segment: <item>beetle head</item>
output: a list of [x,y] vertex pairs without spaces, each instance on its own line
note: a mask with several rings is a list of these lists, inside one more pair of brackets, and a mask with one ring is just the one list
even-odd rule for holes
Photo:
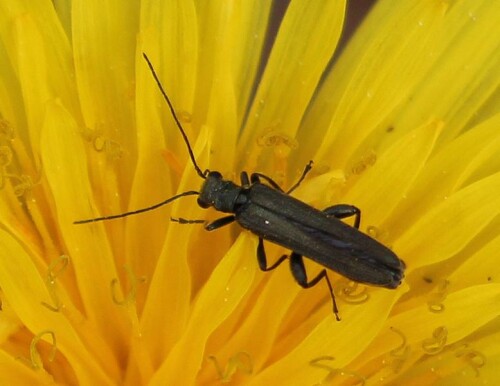
[[234,212],[234,206],[239,194],[240,194],[241,188],[232,182],[224,179],[220,173],[215,171],[210,171],[206,176],[206,178],[200,190],[197,202],[200,207],[205,208],[213,207],[219,211],[230,213]]

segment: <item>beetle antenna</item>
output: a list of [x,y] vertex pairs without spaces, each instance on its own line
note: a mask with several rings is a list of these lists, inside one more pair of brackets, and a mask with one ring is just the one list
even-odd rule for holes
[[143,56],[146,61],[151,72],[161,92],[164,99],[168,105],[177,127],[180,131],[185,142],[188,150],[189,155],[197,173],[201,178],[206,179],[206,177],[198,165],[196,161],[187,136],[177,116],[174,108],[167,94],[164,89],[160,80],[154,68],[147,55],[143,52]]
[[95,218],[83,220],[74,221],[73,224],[83,224],[95,222],[120,218],[145,212],[150,211],[167,204],[182,197],[190,195],[199,195],[199,192],[195,191],[187,191],[169,198],[166,200],[151,206],[133,211],[123,213],[115,215],[106,216]]

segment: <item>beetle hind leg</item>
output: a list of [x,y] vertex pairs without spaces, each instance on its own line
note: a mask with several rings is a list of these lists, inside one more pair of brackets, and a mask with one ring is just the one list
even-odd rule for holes
[[310,288],[316,285],[320,280],[324,278],[327,283],[331,297],[333,305],[333,311],[337,320],[340,321],[339,313],[334,294],[332,286],[327,274],[327,271],[324,269],[314,278],[312,280],[308,281],[304,263],[302,255],[294,252],[290,256],[290,267],[293,275],[298,284],[305,289]]

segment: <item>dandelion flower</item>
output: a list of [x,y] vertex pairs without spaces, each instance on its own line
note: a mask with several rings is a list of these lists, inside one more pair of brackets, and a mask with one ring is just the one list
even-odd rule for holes
[[[491,384],[500,377],[499,326],[500,274],[496,257],[500,248],[500,112],[499,87],[500,76],[499,3],[485,0],[399,2],[380,0],[334,61],[343,26],[346,2],[292,0],[277,22],[271,2],[153,1],[101,2],[85,1],[29,2],[9,0],[0,3],[0,300],[0,378],[3,384],[126,385],[207,385],[225,382],[248,385],[371,384]],[[284,265],[269,273],[259,271],[255,256],[258,238],[234,225],[208,233],[201,226],[177,224],[168,218],[213,220],[221,215],[198,207],[194,197],[186,197],[155,211],[111,221],[77,225],[73,221],[145,208],[183,191],[198,190],[201,183],[189,159],[184,142],[141,55],[147,52],[189,137],[199,164],[236,181],[240,170],[264,172],[285,187],[293,185],[310,158],[315,167],[293,195],[319,209],[341,202],[362,208],[361,230],[394,250],[407,265],[405,282],[396,290],[361,286],[329,271],[343,321],[336,322],[324,282],[306,291],[297,285]],[[266,242],[267,255],[271,263],[286,251]],[[323,268],[306,260],[309,278]]]

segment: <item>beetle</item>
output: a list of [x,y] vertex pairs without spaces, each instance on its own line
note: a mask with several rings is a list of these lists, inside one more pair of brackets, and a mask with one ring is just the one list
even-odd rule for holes
[[[240,177],[241,185],[225,179],[218,171],[201,170],[196,161],[187,136],[163,87],[148,57],[143,54],[149,68],[183,138],[193,165],[197,173],[204,181],[199,191],[187,191],[152,206],[129,212],[73,222],[79,224],[119,218],[152,210],[185,196],[198,195],[197,204],[204,209],[212,207],[218,211],[231,214],[209,223],[199,220],[171,219],[184,224],[205,223],[206,231],[213,231],[236,221],[242,227],[258,236],[257,259],[261,271],[271,271],[288,259],[293,277],[302,288],[314,287],[322,278],[326,281],[330,294],[336,319],[340,320],[332,286],[326,270],[322,269],[313,279],[308,279],[303,259],[305,257],[356,282],[393,289],[399,286],[404,276],[405,264],[392,250],[360,231],[361,211],[355,206],[344,204],[333,205],[321,211],[312,207],[290,195],[302,182],[312,167],[312,160],[307,164],[299,180],[286,192],[271,178],[263,174],[242,172]],[[264,246],[264,239],[293,251],[289,254],[285,254],[269,266]],[[350,226],[340,220],[354,216],[354,226]]]

